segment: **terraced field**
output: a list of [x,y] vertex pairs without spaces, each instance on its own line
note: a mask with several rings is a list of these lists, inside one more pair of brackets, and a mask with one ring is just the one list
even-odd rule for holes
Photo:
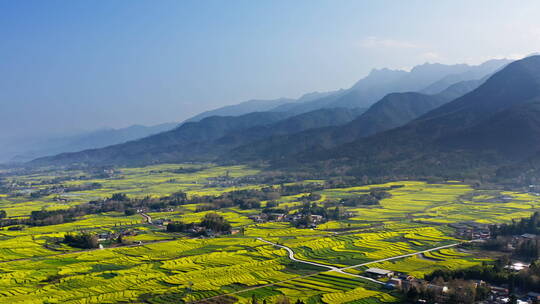
[[409,274],[416,277],[423,277],[424,274],[430,273],[437,269],[455,269],[464,268],[480,264],[481,263],[489,259],[481,258],[473,258],[470,254],[458,252],[453,249],[441,249],[443,250],[413,256],[398,260],[379,263],[368,265],[372,267],[382,268]]
[[[272,303],[284,296],[293,301],[300,299],[308,303],[378,303],[399,302],[401,296],[361,278],[291,261],[286,251],[259,241],[258,237],[293,248],[297,259],[338,267],[345,267],[411,253],[409,257],[369,265],[408,273],[419,277],[438,268],[461,268],[481,263],[486,259],[472,253],[448,248],[414,256],[418,251],[458,242],[448,224],[465,222],[492,223],[508,222],[513,218],[527,216],[540,208],[540,198],[526,193],[477,190],[458,182],[430,184],[424,182],[406,181],[385,184],[321,190],[316,204],[364,195],[381,188],[387,189],[391,196],[381,200],[379,205],[347,207],[352,216],[344,220],[326,222],[313,229],[297,228],[286,222],[255,223],[249,216],[261,213],[260,209],[244,210],[232,207],[214,211],[231,223],[234,228],[242,228],[242,233],[211,238],[191,239],[182,234],[166,233],[163,226],[147,224],[139,214],[129,216],[114,212],[90,215],[59,225],[26,227],[22,230],[0,229],[0,303],[104,303],[135,302],[152,303],[195,302],[220,296],[225,302],[251,303],[252,297]],[[259,188],[264,185],[250,184],[223,187],[213,183],[213,178],[223,176],[240,177],[258,174],[258,170],[240,166],[190,165],[177,164],[119,169],[112,177],[81,180],[67,180],[63,184],[76,185],[96,182],[102,185],[100,189],[51,195],[34,199],[23,193],[0,194],[0,210],[6,210],[10,217],[28,217],[31,211],[64,208],[121,192],[133,197],[164,196],[181,190],[193,195],[214,195],[235,189]],[[88,231],[95,233],[112,232],[129,228],[137,233],[128,240],[143,243],[124,246],[86,251],[59,244],[58,240],[67,232]],[[50,188],[49,181],[66,175],[76,177],[85,173],[77,171],[65,172],[49,172],[9,178],[20,183],[19,190]],[[188,203],[166,212],[150,212],[152,219],[181,220],[188,223],[200,221],[209,211],[197,212],[198,204]],[[307,192],[282,197],[276,201],[279,208],[287,208],[293,212],[302,205],[301,199]],[[365,267],[347,269],[350,273],[361,274]],[[315,179],[304,183],[325,183]],[[185,169],[198,169],[189,174]]]

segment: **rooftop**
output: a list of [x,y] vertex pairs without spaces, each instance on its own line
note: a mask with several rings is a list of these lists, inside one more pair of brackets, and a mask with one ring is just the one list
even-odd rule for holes
[[378,268],[370,268],[365,271],[368,273],[372,273],[380,275],[387,275],[392,273],[392,271]]

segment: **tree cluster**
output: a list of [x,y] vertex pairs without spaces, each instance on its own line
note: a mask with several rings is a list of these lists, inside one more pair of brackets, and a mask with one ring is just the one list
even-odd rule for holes
[[204,234],[208,232],[219,233],[230,233],[232,228],[231,224],[222,216],[216,213],[211,212],[206,214],[202,220],[198,224],[192,223],[187,224],[181,221],[176,221],[168,223],[167,228],[166,228],[168,232],[185,232],[196,231],[196,234]]
[[[477,285],[472,281],[460,279],[452,279],[445,281],[441,278],[437,277],[429,283],[425,281],[411,284],[407,290],[404,290],[407,300],[411,303],[418,303],[419,300],[423,300],[429,303],[468,304],[472,304],[487,298],[489,294],[489,287],[484,285]],[[447,291],[443,291],[445,286]]]
[[89,232],[82,232],[78,234],[75,234],[69,233],[64,236],[63,242],[68,245],[74,247],[85,249],[97,248],[99,246],[98,241],[98,239],[96,235],[88,233]]
[[391,197],[391,195],[389,192],[382,190],[373,190],[368,194],[364,194],[351,198],[345,198],[341,200],[341,203],[346,206],[355,207],[361,206],[378,205],[380,200]]
[[496,225],[491,226],[490,229],[491,235],[494,237],[501,236],[516,235],[525,234],[523,233],[538,234],[540,231],[540,212],[536,212],[528,218],[522,218],[518,220],[512,220],[512,223],[508,224]]
[[481,265],[463,269],[452,270],[444,269],[437,270],[425,276],[426,280],[434,280],[437,278],[441,278],[445,281],[460,279],[465,280],[482,280],[494,285],[508,285],[511,292],[517,288],[524,290],[540,291],[540,260],[536,260],[527,268],[516,272],[510,269],[511,261],[506,255],[492,263],[484,263]]

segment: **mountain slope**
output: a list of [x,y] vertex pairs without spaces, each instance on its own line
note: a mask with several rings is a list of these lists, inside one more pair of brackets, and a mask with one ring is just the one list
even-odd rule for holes
[[433,109],[436,108],[450,100],[437,95],[427,95],[411,92],[407,93],[395,93],[389,94],[375,104],[363,115],[349,124],[346,128],[352,129],[358,132],[358,137],[364,137],[403,125]]
[[252,141],[271,136],[300,132],[314,127],[339,125],[349,122],[364,111],[359,109],[322,109],[288,118],[288,113],[268,112],[252,113],[235,117],[221,117],[217,116],[206,118],[198,122],[185,123],[174,130],[123,144],[104,148],[64,154],[52,157],[35,160],[32,164],[71,164],[75,163],[96,164],[121,165],[143,164],[169,162],[212,160],[223,153],[239,145],[246,144]]
[[276,159],[304,151],[327,149],[387,130],[401,126],[455,98],[460,96],[476,87],[477,82],[463,82],[453,85],[437,95],[428,95],[411,92],[389,94],[372,106],[364,113],[349,123],[339,127],[317,128],[298,133],[281,136],[276,136],[258,141],[254,144],[239,147],[226,156],[242,160],[252,160],[260,158]]
[[293,134],[307,130],[326,127],[343,125],[353,120],[365,111],[365,109],[355,109],[336,108],[332,109],[321,109],[297,115],[273,124],[259,126],[228,134],[215,142],[219,144],[234,144],[236,146],[244,144],[251,145],[252,141],[259,140],[263,141],[267,138],[273,136],[277,136]]
[[508,158],[517,159],[522,159],[530,156],[540,150],[540,98],[539,98],[500,112],[479,124],[443,139],[441,144],[457,149],[482,150],[489,150],[498,151],[503,154]]

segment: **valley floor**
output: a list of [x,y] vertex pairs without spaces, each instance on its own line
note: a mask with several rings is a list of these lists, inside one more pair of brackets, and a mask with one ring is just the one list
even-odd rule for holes
[[[254,219],[262,210],[231,207],[208,211],[198,211],[199,204],[192,203],[144,213],[152,220],[140,214],[128,215],[116,212],[87,215],[63,224],[40,226],[26,226],[17,231],[4,226],[0,232],[0,303],[176,303],[181,302],[232,303],[251,303],[253,298],[272,304],[284,296],[293,301],[300,299],[307,303],[373,303],[402,302],[402,294],[384,287],[385,280],[367,278],[365,271],[370,266],[420,277],[437,269],[456,269],[477,265],[494,258],[487,254],[457,249],[455,245],[464,241],[465,236],[458,237],[459,225],[477,226],[506,222],[529,215],[540,209],[540,197],[527,193],[474,189],[460,182],[433,184],[417,181],[401,181],[387,184],[324,189],[315,192],[320,198],[314,203],[354,198],[385,187],[391,195],[375,205],[348,207],[349,218],[319,223],[315,228],[298,228],[288,222],[278,221],[259,222]],[[83,172],[53,172],[6,176],[11,189],[0,195],[0,210],[5,210],[10,218],[27,218],[35,210],[59,210],[123,192],[131,197],[162,197],[181,190],[190,196],[215,195],[238,189],[258,189],[267,186],[248,182],[259,171],[243,166],[220,167],[211,164],[199,165],[178,164],[119,169],[104,176],[89,176]],[[219,214],[231,223],[235,234],[198,238],[190,237],[183,233],[166,232],[164,223],[179,220],[187,223],[200,221],[210,211]],[[123,240],[131,245],[117,244],[109,240],[102,242],[104,249],[82,250],[58,242],[66,233],[84,231],[100,234],[129,230],[133,232]],[[301,206],[303,197],[311,193],[297,193],[276,199],[277,208],[284,208],[294,214]],[[47,192],[56,184],[53,179],[61,179],[61,185],[71,186],[99,183],[98,189],[52,193]],[[31,195],[40,190],[47,190],[43,196]],[[309,179],[298,183],[324,183]]]

